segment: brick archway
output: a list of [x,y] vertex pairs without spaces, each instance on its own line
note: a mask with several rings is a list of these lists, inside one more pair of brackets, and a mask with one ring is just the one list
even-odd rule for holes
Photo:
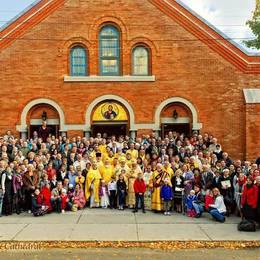
[[158,106],[155,112],[155,127],[156,129],[160,129],[160,116],[163,109],[168,105],[174,103],[181,103],[187,106],[190,110],[192,114],[192,130],[199,130],[202,128],[202,124],[198,122],[198,115],[197,111],[195,107],[191,102],[186,99],[179,97],[173,97],[165,100]]
[[59,115],[60,123],[60,131],[64,131],[65,129],[65,118],[64,113],[60,106],[54,101],[50,99],[44,98],[41,98],[30,101],[26,106],[25,106],[21,114],[20,120],[21,124],[16,126],[18,131],[24,133],[26,133],[28,129],[27,123],[26,121],[28,112],[35,106],[41,104],[46,104],[51,106],[54,108],[55,108]]

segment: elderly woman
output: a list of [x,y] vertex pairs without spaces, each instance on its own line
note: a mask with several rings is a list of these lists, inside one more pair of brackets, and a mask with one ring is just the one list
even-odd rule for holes
[[246,177],[243,173],[239,173],[238,177],[234,186],[234,196],[237,208],[238,211],[240,216],[242,216],[241,207],[241,202],[242,190],[247,178]]
[[252,176],[247,177],[247,181],[243,188],[241,201],[241,205],[243,216],[246,220],[255,220],[256,216],[256,212],[258,199],[258,188],[255,184],[254,186],[254,180]]
[[13,174],[12,170],[10,166],[8,166],[4,172],[3,171],[1,182],[1,186],[4,194],[3,201],[3,212],[7,217],[7,215],[11,215],[13,210],[13,189],[12,184]]
[[219,189],[218,188],[214,188],[213,190],[214,204],[209,204],[209,212],[212,217],[217,221],[222,223],[226,221],[225,220],[226,206],[225,206],[223,197],[220,193]]
[[174,202],[175,207],[176,205],[176,211],[180,213],[181,213],[182,209],[182,202],[183,196],[182,196],[184,188],[184,179],[182,175],[182,172],[179,168],[175,173],[171,180],[173,192]]
[[233,187],[229,169],[224,169],[223,172],[223,176],[220,177],[220,192],[222,195],[224,199],[224,203],[225,203],[227,209],[226,214],[226,216],[229,216],[233,208],[234,203],[233,198]]
[[182,168],[183,173],[182,175],[184,179],[184,190],[186,195],[189,195],[190,191],[193,189],[194,179],[194,175],[192,171],[190,170],[188,165],[184,164]]
[[27,171],[23,176],[23,188],[24,186],[26,208],[28,211],[28,213],[31,213],[32,205],[32,195],[34,192],[38,183],[38,175],[33,166],[32,165],[28,165]]
[[257,209],[256,216],[256,220],[258,223],[260,227],[260,176],[257,176],[256,179],[256,185],[258,188],[258,196]]
[[77,204],[77,209],[81,209],[85,207],[86,202],[83,190],[82,190],[80,185],[78,184],[76,184],[72,199],[73,205]]

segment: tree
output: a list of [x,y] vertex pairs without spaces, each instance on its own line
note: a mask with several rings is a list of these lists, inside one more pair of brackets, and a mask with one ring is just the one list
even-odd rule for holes
[[246,46],[250,48],[253,48],[260,49],[260,0],[256,0],[256,7],[251,20],[248,20],[246,24],[249,26],[256,37],[256,38],[251,40],[245,41]]

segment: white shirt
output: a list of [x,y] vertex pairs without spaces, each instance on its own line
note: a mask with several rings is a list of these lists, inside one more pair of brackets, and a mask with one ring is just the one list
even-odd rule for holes
[[226,211],[226,207],[224,203],[223,196],[219,195],[220,196],[216,197],[215,202],[214,204],[210,204],[209,207],[216,208],[219,212],[220,213],[225,213]]
[[108,184],[108,191],[112,191],[117,190],[117,185],[116,181],[110,181]]
[[73,165],[75,170],[79,165],[81,169],[81,171],[85,169],[86,169],[86,164],[85,160],[84,160],[77,161],[79,160],[75,161]]

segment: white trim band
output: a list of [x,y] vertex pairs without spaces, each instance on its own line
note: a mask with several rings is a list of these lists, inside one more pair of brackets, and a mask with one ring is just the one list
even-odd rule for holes
[[156,79],[154,75],[152,76],[133,76],[127,75],[125,76],[77,76],[79,77],[73,76],[64,76],[64,82],[154,82]]
[[[59,119],[48,119],[46,120],[47,124],[48,125],[58,125],[60,124]],[[30,125],[42,125],[43,120],[41,119],[31,119],[30,121]]]
[[168,117],[162,117],[161,119],[161,123],[164,124],[186,124],[190,123],[190,118],[188,117],[179,117],[175,119],[176,118]]

